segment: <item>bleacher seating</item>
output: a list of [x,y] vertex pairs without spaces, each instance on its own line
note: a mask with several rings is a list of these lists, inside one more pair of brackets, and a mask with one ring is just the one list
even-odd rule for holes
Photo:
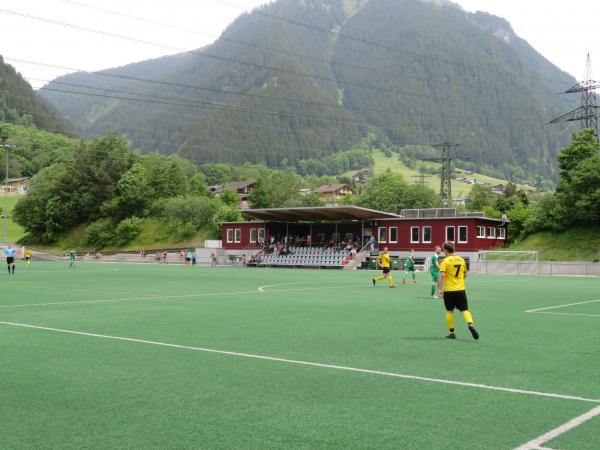
[[349,252],[345,250],[333,250],[325,248],[318,248],[314,247],[308,248],[302,248],[298,247],[290,249],[289,254],[280,255],[276,252],[263,255],[258,262],[258,266],[309,267],[334,268],[342,268],[346,261]]

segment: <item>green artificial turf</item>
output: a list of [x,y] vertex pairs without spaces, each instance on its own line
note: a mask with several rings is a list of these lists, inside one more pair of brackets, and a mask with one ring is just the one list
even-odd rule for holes
[[[597,376],[600,371],[598,344],[600,302],[558,308],[546,311],[585,314],[581,316],[529,313],[525,310],[599,299],[600,279],[535,277],[473,276],[468,280],[469,300],[482,340],[474,342],[457,313],[457,341],[447,341],[442,303],[429,297],[430,280],[427,274],[418,274],[418,284],[399,285],[394,291],[381,283],[372,288],[370,280],[374,272],[311,270],[217,268],[149,265],[79,264],[72,271],[63,263],[34,263],[28,270],[21,262],[14,277],[1,272],[0,321],[194,347],[182,348],[0,325],[0,350],[2,357],[2,395],[0,448],[324,448],[512,449],[594,408],[598,404],[568,399],[552,398],[201,351],[197,347],[378,371],[599,399]],[[600,438],[600,416],[548,443],[547,447],[571,450],[596,448]]]

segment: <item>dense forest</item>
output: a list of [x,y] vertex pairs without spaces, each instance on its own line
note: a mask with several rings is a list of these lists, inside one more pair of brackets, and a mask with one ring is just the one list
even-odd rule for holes
[[10,65],[5,63],[0,54],[0,122],[4,122],[27,126],[33,125],[47,130],[59,132],[66,132],[68,129],[64,121],[60,119],[54,108],[34,91],[26,80]]
[[300,160],[313,160],[354,147],[373,131],[382,134],[394,147],[450,141],[462,144],[461,154],[480,172],[515,180],[541,176],[558,179],[555,155],[568,141],[569,134],[566,128],[545,126],[550,119],[570,109],[572,99],[555,95],[574,84],[576,80],[553,65],[515,34],[507,21],[485,13],[469,14],[450,2],[426,2],[419,0],[305,0],[280,0],[263,6],[236,19],[213,45],[201,49],[95,73],[78,73],[58,78],[39,92],[88,137],[115,130],[130,138],[135,148],[145,152],[177,153],[196,162],[262,163],[274,167],[289,166],[300,168]]

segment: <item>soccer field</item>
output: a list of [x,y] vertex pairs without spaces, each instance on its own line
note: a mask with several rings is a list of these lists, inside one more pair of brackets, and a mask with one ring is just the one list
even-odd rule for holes
[[80,264],[70,271],[65,263],[34,263],[27,271],[21,262],[14,277],[1,273],[0,323],[1,369],[0,448],[266,448],[481,449],[546,448],[571,450],[600,449],[600,279],[490,276],[470,276],[467,285],[470,307],[482,339],[474,342],[457,312],[457,341],[448,341],[442,301],[429,298],[430,276],[418,273],[418,283],[403,286],[394,272],[398,289],[370,285],[373,272],[350,271],[217,268],[152,265]]

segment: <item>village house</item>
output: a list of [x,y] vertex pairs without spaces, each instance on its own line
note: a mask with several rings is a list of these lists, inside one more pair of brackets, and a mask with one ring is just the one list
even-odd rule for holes
[[313,192],[326,202],[333,203],[348,195],[354,195],[355,193],[354,189],[350,186],[346,184],[327,184],[316,188]]
[[2,186],[2,192],[5,192],[13,194],[24,195],[27,191],[30,180],[30,177],[20,177],[16,178],[11,178],[5,181],[5,182]]

